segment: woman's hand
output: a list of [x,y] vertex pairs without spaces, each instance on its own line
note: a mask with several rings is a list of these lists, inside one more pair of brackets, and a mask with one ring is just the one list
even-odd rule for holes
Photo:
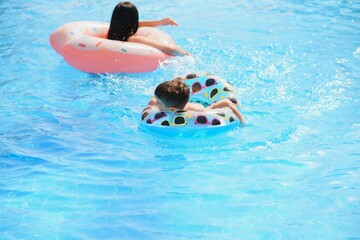
[[177,22],[171,18],[169,17],[165,18],[161,20],[161,25],[164,26],[170,25],[173,26],[179,26]]

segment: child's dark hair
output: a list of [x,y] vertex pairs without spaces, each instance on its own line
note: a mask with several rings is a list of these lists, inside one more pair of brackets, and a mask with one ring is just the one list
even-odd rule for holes
[[127,41],[129,37],[136,33],[138,29],[139,23],[138,11],[136,7],[130,2],[121,2],[114,8],[113,12],[108,33],[107,38],[112,40]]
[[190,94],[190,90],[187,84],[185,83],[180,79],[177,78],[172,80],[164,82],[157,86],[156,90],[155,91],[155,96],[160,99],[165,106],[166,107],[174,107],[180,109],[184,109],[189,100]]

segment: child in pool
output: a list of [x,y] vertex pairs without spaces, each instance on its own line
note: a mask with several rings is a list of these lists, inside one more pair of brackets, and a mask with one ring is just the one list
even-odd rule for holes
[[154,106],[158,108],[162,111],[174,111],[172,112],[181,111],[205,111],[218,108],[229,107],[237,117],[240,120],[241,124],[246,124],[243,115],[239,111],[234,103],[229,99],[224,99],[212,104],[206,108],[201,104],[189,102],[190,94],[190,90],[188,85],[180,78],[176,78],[169,81],[164,82],[157,86],[155,92],[155,96],[149,101],[148,106],[153,107]]
[[107,38],[112,40],[125,41],[144,44],[154,47],[165,53],[176,56],[182,56],[187,55],[192,56],[189,52],[184,50],[180,47],[176,45],[172,45],[159,42],[141,36],[137,36],[136,33],[139,27],[154,27],[170,25],[173,26],[179,26],[173,19],[169,18],[165,18],[161,20],[149,21],[139,21],[138,11],[134,4],[130,2],[121,2],[114,8],[111,20]]

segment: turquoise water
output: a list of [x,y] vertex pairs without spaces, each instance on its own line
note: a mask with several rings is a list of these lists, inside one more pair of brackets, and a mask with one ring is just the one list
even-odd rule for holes
[[[360,113],[359,109],[360,71],[360,1],[298,1],[205,1],[135,1],[142,19],[154,19],[170,16],[177,20],[181,26],[177,28],[164,28],[179,44],[194,54],[195,63],[180,57],[151,73],[135,74],[93,75],[80,72],[70,67],[51,48],[48,42],[49,34],[63,23],[80,20],[108,21],[116,1],[85,0],[49,1],[0,1],[0,97],[0,239],[339,239],[360,240]],[[194,71],[210,72],[224,77],[236,87],[243,106],[243,112],[248,122],[246,126],[211,138],[171,139],[151,136],[139,128],[140,113],[158,83]]]

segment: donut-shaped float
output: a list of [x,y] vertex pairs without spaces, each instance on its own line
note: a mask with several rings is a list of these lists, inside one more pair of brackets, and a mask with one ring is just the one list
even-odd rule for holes
[[[181,137],[196,136],[204,136],[215,135],[235,128],[240,125],[240,121],[235,115],[231,109],[227,107],[203,111],[180,111],[176,112],[166,111],[162,111],[153,106],[148,106],[142,111],[141,118],[141,124],[145,131],[156,134]],[[240,106],[236,97],[233,86],[224,79],[218,76],[210,74],[190,74],[181,78],[185,83],[189,85],[191,95],[189,100],[190,102],[199,103],[206,107],[218,101],[225,99],[229,99],[240,108]]]
[[[53,32],[50,37],[50,44],[58,54],[62,55],[66,62],[73,67],[79,70],[90,73],[121,73],[148,72],[156,69],[162,61],[172,57],[157,49],[147,45],[137,43],[117,41],[107,39],[107,35],[109,27],[109,23],[104,22],[84,21],[73,22],[62,25]],[[168,44],[174,44],[173,39],[166,33],[156,28],[148,27],[140,27],[135,35],[137,35]]]

